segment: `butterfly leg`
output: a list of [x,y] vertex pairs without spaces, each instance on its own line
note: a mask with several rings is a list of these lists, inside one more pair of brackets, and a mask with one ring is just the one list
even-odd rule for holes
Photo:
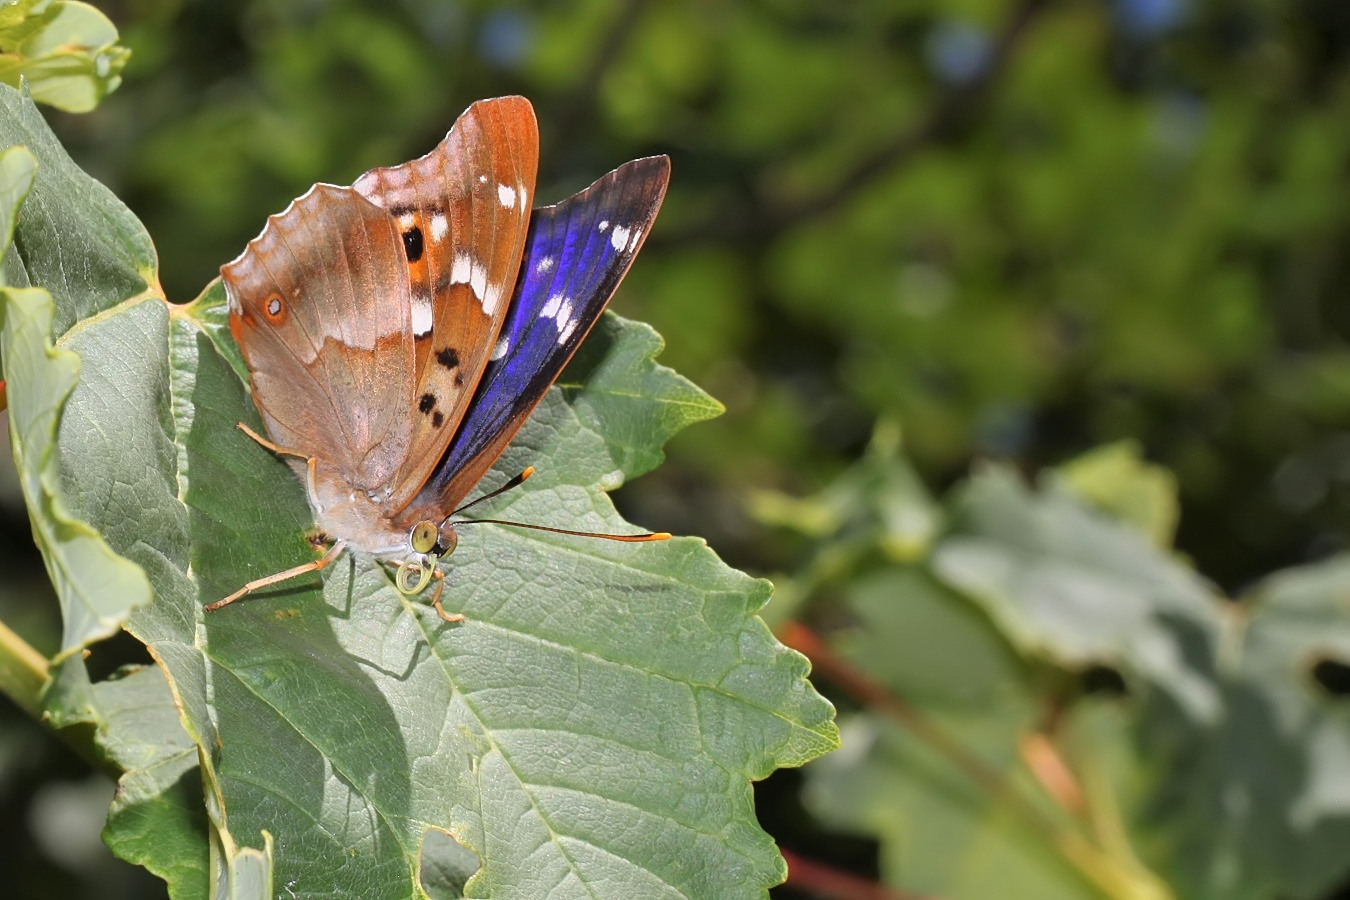
[[290,456],[306,460],[307,464],[307,484],[310,496],[315,496],[315,470],[316,462],[315,458],[299,451],[280,446],[260,435],[243,422],[238,422],[237,427],[264,448],[278,455]]
[[321,559],[300,565],[284,571],[250,582],[234,593],[224,599],[206,605],[204,609],[208,612],[214,611],[231,603],[258,589],[297,577],[306,573],[320,571],[332,563],[346,547],[345,541],[336,541]]
[[465,617],[461,614],[451,614],[446,612],[441,603],[441,595],[443,590],[445,577],[444,573],[437,567],[434,574],[435,584],[434,594],[431,601],[433,606],[440,618],[449,623],[456,623],[464,621]]

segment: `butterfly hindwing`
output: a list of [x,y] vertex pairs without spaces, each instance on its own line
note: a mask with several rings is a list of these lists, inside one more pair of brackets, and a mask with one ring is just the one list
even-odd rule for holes
[[357,180],[352,188],[387,211],[400,232],[399,258],[407,270],[409,321],[413,350],[410,370],[414,383],[409,403],[401,408],[410,421],[411,435],[399,477],[380,502],[391,510],[400,510],[412,500],[432,472],[464,416],[506,315],[524,247],[538,161],[538,134],[532,107],[523,97],[508,97],[474,103],[459,119],[438,147],[422,158],[396,167],[374,169]]
[[231,330],[250,370],[254,398],[270,435],[279,445],[319,460],[325,472],[338,474],[354,488],[376,489],[394,479],[412,434],[407,418],[398,411],[413,394],[412,351],[406,306],[398,300],[406,291],[406,270],[398,253],[401,237],[386,213],[349,189],[320,184],[275,216],[237,259],[222,268],[231,314]]
[[631,161],[598,180],[587,189],[554,206],[534,210],[511,306],[475,395],[446,454],[405,516],[410,519],[448,515],[486,472],[548,390],[606,306],[647,236],[664,196],[669,176],[669,158],[662,156]]

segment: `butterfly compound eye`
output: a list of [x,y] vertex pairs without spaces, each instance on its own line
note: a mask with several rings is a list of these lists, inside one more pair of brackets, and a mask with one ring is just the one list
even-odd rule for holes
[[449,523],[444,523],[440,529],[438,542],[440,549],[440,557],[446,557],[453,553],[457,546],[458,540],[457,532],[453,524]]
[[427,554],[432,552],[436,547],[439,535],[436,525],[427,519],[415,524],[410,534],[410,541],[413,551],[420,554]]

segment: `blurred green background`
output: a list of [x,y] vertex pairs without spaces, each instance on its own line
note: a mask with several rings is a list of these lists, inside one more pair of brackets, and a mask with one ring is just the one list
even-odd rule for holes
[[235,4],[144,0],[103,4],[133,52],[123,87],[89,115],[52,117],[76,159],[113,188],[147,224],[159,247],[168,296],[186,302],[259,230],[261,221],[317,180],[346,184],[367,168],[425,153],[472,99],[519,91],[536,103],[544,142],[539,198],[550,203],[630,157],[664,151],[674,158],[672,189],[659,225],[615,308],[654,325],[669,341],[664,360],[724,400],[728,416],[679,438],[668,469],[625,493],[655,523],[706,536],[734,562],[764,569],[790,565],[782,546],[745,518],[745,495],[756,487],[808,494],[858,455],[878,416],[896,417],[926,481],[946,483],[982,455],[1037,466],[1128,435],[1181,479],[1181,546],[1204,572],[1229,589],[1273,568],[1345,546],[1342,493],[1350,476],[1350,369],[1343,304],[1350,205],[1344,202],[1350,134],[1350,11],[1341,2],[1201,2],[1197,0],[679,3],[266,2]]
[[[100,3],[132,52],[121,88],[88,115],[48,114],[73,156],[141,216],[158,246],[168,297],[188,302],[277,210],[317,180],[347,184],[368,167],[398,163],[430,150],[464,106],[481,97],[521,92],[534,101],[543,135],[538,201],[552,203],[629,158],[661,152],[673,156],[672,189],[655,230],[613,308],[653,324],[669,344],[661,359],[725,402],[727,415],[678,436],[664,468],[623,489],[617,501],[641,525],[704,536],[733,565],[763,574],[800,570],[810,528],[780,528],[785,499],[814,495],[857,462],[879,422],[899,425],[912,466],[934,492],[954,483],[979,459],[1007,459],[1028,473],[1124,437],[1176,475],[1181,509],[1175,548],[1229,595],[1271,571],[1347,550],[1346,490],[1350,490],[1350,255],[1350,7],[1341,0],[1038,0],[559,2],[129,0]],[[874,845],[800,822],[795,773],[781,774],[760,794],[763,825],[788,846],[868,876],[876,873]],[[30,820],[35,787],[59,760],[37,759],[5,772],[8,828]],[[14,572],[32,571],[26,522],[11,496],[6,536]]]

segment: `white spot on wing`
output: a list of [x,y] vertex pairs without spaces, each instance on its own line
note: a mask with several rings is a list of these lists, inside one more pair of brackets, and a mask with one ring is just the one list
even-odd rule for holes
[[564,301],[564,295],[559,293],[551,295],[540,313],[540,318],[552,318],[556,316]]
[[502,292],[499,285],[487,286],[486,281],[487,276],[485,270],[480,270],[475,273],[475,291],[482,300],[482,305],[484,313],[489,316],[494,315],[501,298]]
[[575,330],[578,324],[577,319],[569,319],[561,329],[558,336],[557,343],[561,345],[565,343]]
[[406,230],[412,227],[415,221],[414,216],[412,212],[405,212],[398,217],[398,221],[402,229]]
[[431,227],[432,237],[434,242],[440,242],[448,232],[449,227],[448,218],[444,213],[439,212],[434,214],[431,220]]
[[509,348],[509,342],[507,337],[503,336],[495,345],[490,356],[490,360],[499,360],[506,354]]
[[510,208],[516,205],[517,197],[517,192],[515,188],[505,184],[498,184],[498,195],[501,205],[505,208]]
[[487,174],[480,174],[478,177],[478,182],[484,184],[488,181]]
[[467,284],[481,304],[485,314],[492,316],[500,299],[500,290],[495,287],[489,292],[487,281],[487,272],[485,267],[475,263],[474,259],[467,253],[456,254],[451,267],[450,280],[452,284]]
[[411,321],[414,337],[423,337],[431,332],[433,323],[433,310],[430,298],[426,296],[414,296],[411,309]]
[[597,230],[602,233],[608,229],[610,224],[608,220],[603,220],[597,225]]
[[536,273],[540,274],[544,274],[552,270],[555,264],[554,257],[546,255],[540,259],[535,268]]
[[628,227],[615,225],[611,237],[611,243],[616,251],[623,252],[628,248],[630,233],[636,234],[630,231]]
[[570,329],[575,327],[575,322],[573,319],[573,305],[571,299],[564,297],[556,315],[556,322],[560,332],[560,342],[565,339],[562,333],[565,332],[570,334]]
[[450,275],[451,283],[456,284],[468,284],[474,269],[472,257],[465,253],[460,253],[455,256],[453,261]]

